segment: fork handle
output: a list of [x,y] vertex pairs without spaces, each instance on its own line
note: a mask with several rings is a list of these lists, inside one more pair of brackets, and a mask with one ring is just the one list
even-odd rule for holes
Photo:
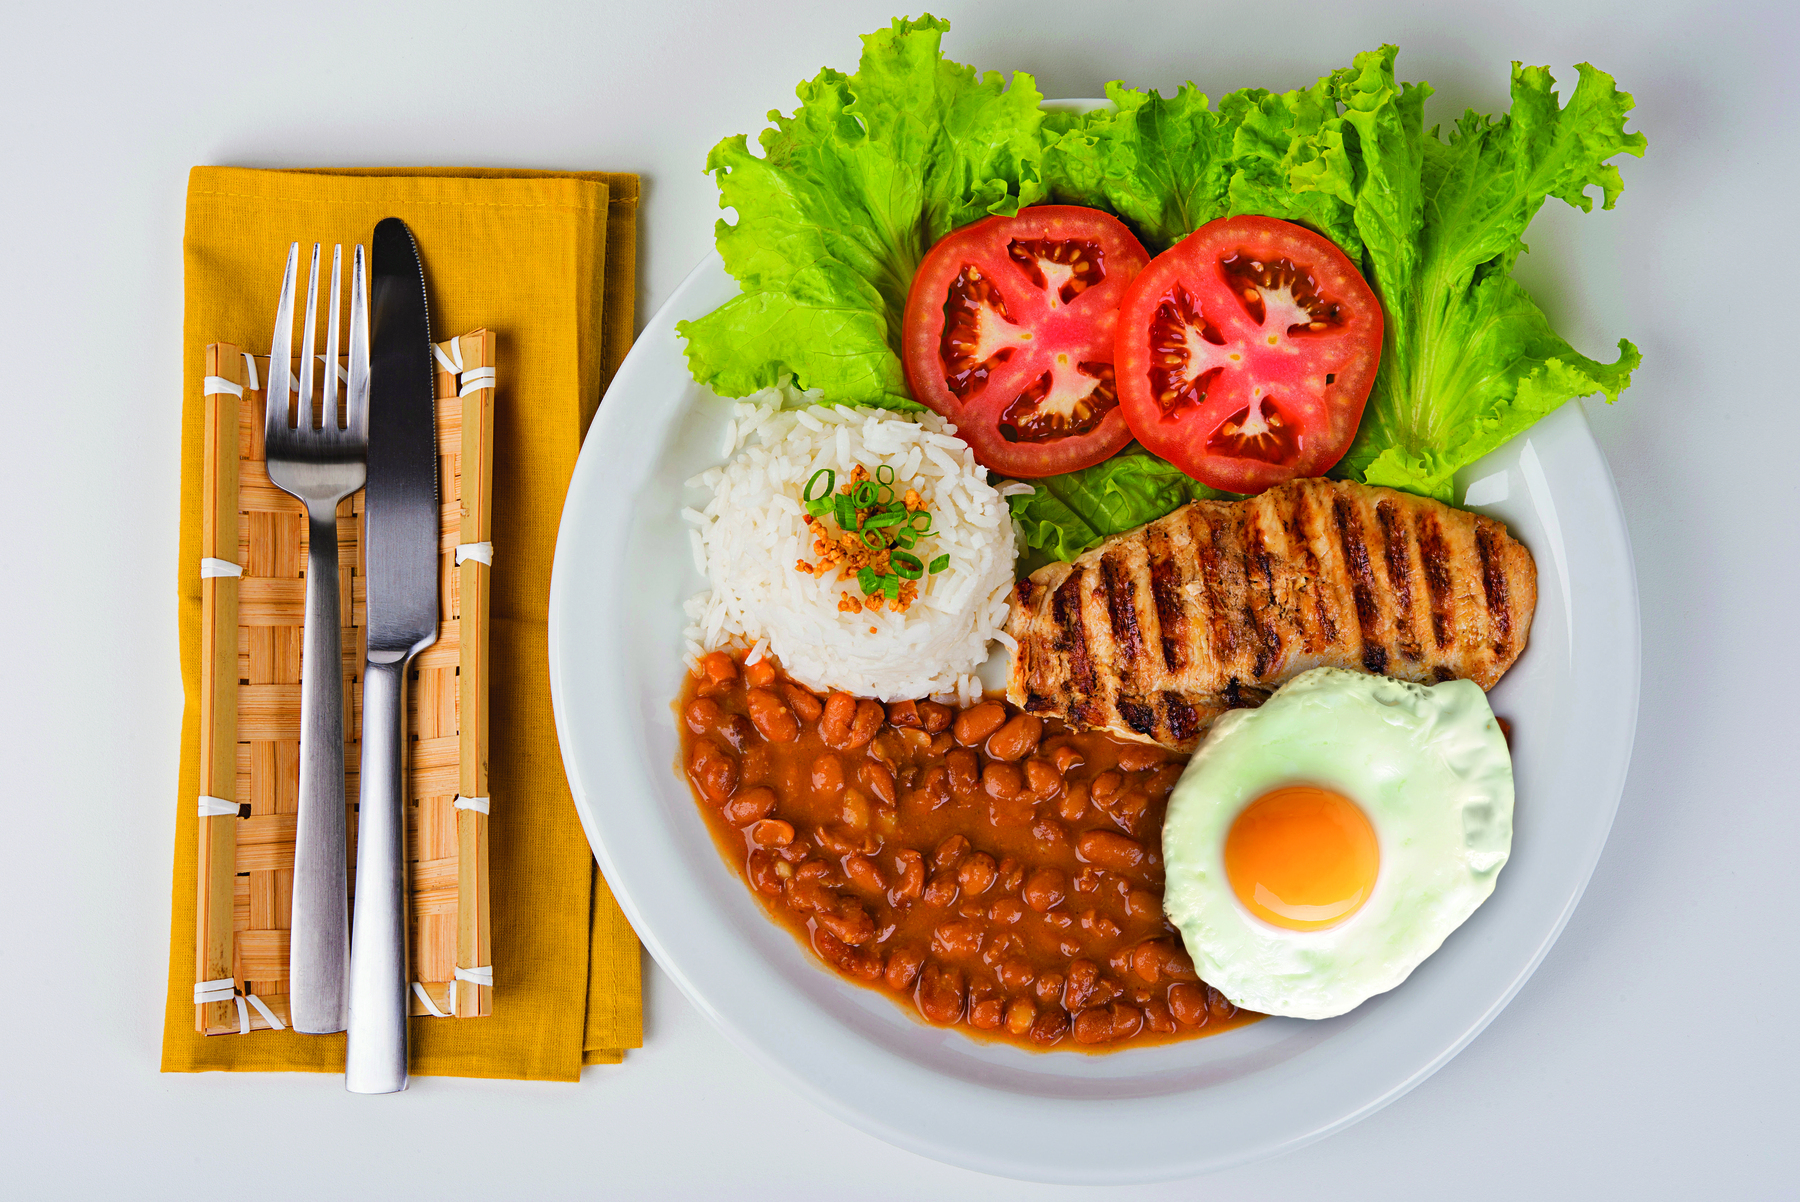
[[297,1032],[319,1034],[345,1030],[346,974],[349,938],[347,887],[342,662],[336,504],[320,501],[308,503],[309,539],[302,666],[300,760],[291,918],[289,978],[291,1022]]
[[364,668],[362,742],[354,925],[351,955],[346,1089],[359,1093],[390,1093],[406,1089],[408,1066],[408,1011],[406,959],[404,760],[405,679],[410,652],[371,651]]

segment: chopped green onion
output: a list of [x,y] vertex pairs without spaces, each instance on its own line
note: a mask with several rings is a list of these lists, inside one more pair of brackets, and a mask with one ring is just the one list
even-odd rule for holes
[[890,559],[898,576],[910,580],[918,580],[924,573],[924,565],[919,558],[905,551],[896,551],[891,554]]
[[879,578],[874,570],[869,567],[864,567],[858,570],[858,584],[865,595],[872,595],[880,589]]
[[870,529],[862,529],[857,532],[869,548],[878,550],[888,545],[886,537],[878,530]]
[[858,508],[870,508],[875,502],[876,487],[865,479],[854,486],[850,495],[852,503]]
[[891,465],[883,464],[876,467],[875,478],[879,484],[892,485],[895,480],[895,471]]
[[915,546],[918,540],[917,536],[907,527],[902,526],[896,530],[894,537],[896,545],[910,550]]
[[899,576],[889,575],[882,578],[882,587],[891,601],[899,601],[901,584]]
[[881,484],[876,491],[876,499],[878,505],[885,506],[890,505],[893,501],[893,489],[885,484]]
[[936,574],[946,569],[949,565],[950,556],[946,553],[939,556],[932,561],[929,567],[930,574]]
[[863,529],[880,529],[898,525],[904,520],[902,515],[897,515],[890,512],[876,512],[864,519]]
[[849,496],[843,493],[836,493],[834,497],[834,517],[841,530],[848,532],[856,528],[856,518],[855,509]]
[[[932,519],[930,513],[924,509],[912,512],[907,523],[922,537],[931,534]],[[924,518],[924,525],[920,526],[916,523],[919,518]]]
[[[809,513],[813,503],[821,501],[828,501],[835,488],[835,472],[828,468],[823,468],[814,473],[807,483],[803,496],[809,507]],[[824,489],[818,497],[814,497],[814,486],[822,475],[826,478]]]

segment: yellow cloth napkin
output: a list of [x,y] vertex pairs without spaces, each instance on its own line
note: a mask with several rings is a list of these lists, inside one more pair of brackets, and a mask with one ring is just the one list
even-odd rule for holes
[[181,662],[186,702],[176,820],[170,963],[162,1066],[165,1071],[341,1071],[344,1038],[269,1031],[205,1037],[196,1032],[193,1006],[197,841],[203,353],[210,341],[266,347],[289,243],[368,243],[377,220],[399,215],[413,230],[425,265],[434,337],[485,327],[499,333],[495,448],[490,779],[495,811],[490,830],[491,912],[496,999],[489,1018],[412,1020],[414,1074],[574,1081],[585,1063],[616,1063],[642,1040],[639,947],[592,860],[569,795],[553,723],[546,662],[548,592],[556,530],[579,446],[602,391],[632,340],[638,181],[634,175],[433,168],[293,171],[200,167],[190,175],[186,228],[180,591]]

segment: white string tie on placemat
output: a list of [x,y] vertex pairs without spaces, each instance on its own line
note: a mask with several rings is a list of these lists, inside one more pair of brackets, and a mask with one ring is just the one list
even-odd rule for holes
[[[448,1018],[453,1016],[439,1008],[421,982],[414,981],[411,986],[415,994],[426,1008],[430,1016],[438,1018]],[[454,984],[452,984],[452,997],[454,994]]]
[[194,1001],[196,1005],[218,1002],[235,1001],[239,1019],[239,1034],[250,1033],[249,1007],[253,1006],[273,1030],[285,1030],[285,1025],[267,1004],[254,994],[239,995],[236,991],[234,978],[228,977],[212,981],[197,983],[194,988]]
[[209,795],[198,795],[198,815],[202,818],[217,816],[227,816],[236,817],[241,816],[240,803]]
[[450,339],[448,355],[441,346],[433,344],[434,355],[445,371],[456,377],[458,384],[458,397],[464,397],[480,389],[496,387],[496,369],[492,367],[474,367],[465,369],[460,346],[460,336]]
[[244,395],[245,387],[220,376],[205,376],[203,390],[204,395],[228,394],[240,398]]
[[453,808],[459,810],[466,810],[480,813],[486,815],[490,813],[490,797],[466,797],[458,794],[453,801]]
[[202,579],[222,577],[240,577],[243,573],[242,566],[232,561],[218,558],[207,557],[200,560],[200,575]]
[[491,541],[458,544],[455,553],[455,561],[459,566],[466,560],[472,560],[492,567],[493,545]]
[[455,968],[449,996],[452,1017],[457,1014],[460,997],[459,983],[464,982],[479,986],[493,987],[492,965],[473,968],[464,968],[459,966]]

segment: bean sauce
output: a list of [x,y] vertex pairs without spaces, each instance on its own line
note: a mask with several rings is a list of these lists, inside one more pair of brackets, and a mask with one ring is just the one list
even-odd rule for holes
[[747,666],[714,652],[687,681],[679,701],[683,764],[697,802],[723,853],[770,912],[830,967],[854,981],[895,995],[928,1022],[1033,1049],[1110,1050],[1212,1034],[1255,1020],[1199,979],[1162,907],[1161,824],[1183,756],[1025,714],[993,697],[960,711],[927,700],[882,704],[844,694],[815,695],[766,660]]

